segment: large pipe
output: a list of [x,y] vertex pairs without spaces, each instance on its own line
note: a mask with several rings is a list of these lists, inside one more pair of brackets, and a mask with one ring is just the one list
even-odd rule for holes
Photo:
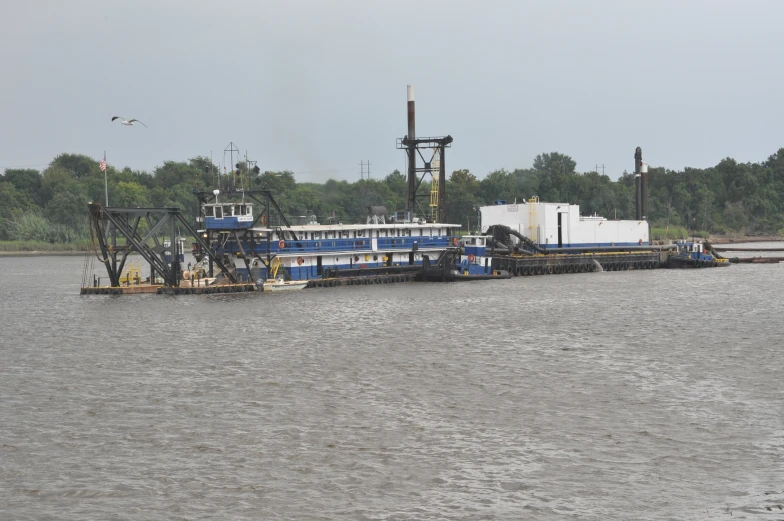
[[740,247],[742,248],[730,247],[722,247],[712,246],[710,247],[713,251],[722,252],[779,252],[784,251],[784,248],[748,248]]
[[408,172],[407,195],[407,203],[406,210],[411,213],[410,218],[413,218],[413,214],[415,210],[416,172],[416,147],[413,141],[416,139],[415,126],[415,111],[414,90],[412,86],[407,85],[407,112],[408,132],[407,136],[408,140]]
[[638,145],[635,152],[635,187],[636,191],[635,218],[638,221],[642,220],[641,195],[641,177],[642,155],[641,149]]
[[592,247],[573,247],[551,248],[546,249],[546,253],[557,253],[562,252],[566,253],[585,252],[613,252],[652,251],[669,250],[676,249],[678,245],[673,244],[669,245],[653,245],[631,246],[622,246]]

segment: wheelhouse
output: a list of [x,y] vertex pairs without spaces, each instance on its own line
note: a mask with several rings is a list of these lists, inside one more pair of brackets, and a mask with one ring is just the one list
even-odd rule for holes
[[228,229],[249,228],[253,223],[253,203],[241,202],[243,203],[209,203],[202,206],[205,228],[210,229]]

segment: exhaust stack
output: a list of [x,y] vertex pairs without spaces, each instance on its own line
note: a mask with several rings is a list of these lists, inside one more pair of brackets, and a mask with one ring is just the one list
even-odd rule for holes
[[415,139],[416,135],[415,130],[415,112],[414,89],[412,86],[408,85],[407,88],[407,107],[408,137],[410,139]]
[[636,191],[635,210],[635,219],[639,221],[642,220],[642,203],[641,184],[642,154],[640,146],[638,146],[635,152],[635,187]]
[[408,84],[407,89],[407,111],[408,131],[407,138],[409,142],[408,147],[408,168],[407,191],[407,200],[406,209],[409,214],[410,219],[416,210],[415,204],[417,175],[416,174],[416,147],[414,143],[416,138],[415,127],[415,111],[414,88]]
[[641,165],[641,214],[642,220],[648,220],[648,164],[644,162]]
[[[436,222],[447,222],[446,209],[446,190],[445,150],[450,147],[453,140],[451,135],[439,137],[417,137],[415,127],[415,111],[414,88],[408,84],[407,89],[407,112],[408,134],[397,140],[397,148],[406,151],[407,165],[407,184],[406,207],[405,211],[408,219],[423,218],[427,216],[427,212],[417,203],[417,191],[420,187],[421,179],[418,175],[430,174],[435,185],[437,175],[437,204],[433,202],[435,189],[431,184],[430,203],[430,218]],[[425,150],[431,151],[427,158],[421,152]],[[421,158],[422,165],[418,167],[417,157]],[[416,216],[417,209],[421,210],[420,215]]]

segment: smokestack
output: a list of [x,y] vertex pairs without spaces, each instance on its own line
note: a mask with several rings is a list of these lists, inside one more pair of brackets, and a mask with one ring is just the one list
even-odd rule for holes
[[407,191],[407,199],[406,210],[410,213],[409,218],[413,218],[413,214],[415,211],[415,204],[416,182],[417,178],[416,173],[416,146],[414,142],[416,138],[415,129],[415,113],[414,90],[412,86],[408,85],[407,92],[408,136],[407,134],[408,144],[408,168]]
[[641,165],[641,212],[643,221],[648,219],[648,164],[644,162]]
[[641,149],[638,145],[635,152],[635,182],[636,194],[635,219],[639,221],[642,220],[641,185],[641,177],[642,155]]
[[407,106],[408,138],[411,139],[415,139],[416,136],[415,131],[415,111],[414,88],[408,84],[407,89]]

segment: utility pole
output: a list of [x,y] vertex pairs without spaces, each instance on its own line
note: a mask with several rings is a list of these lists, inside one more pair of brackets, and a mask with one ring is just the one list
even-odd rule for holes
[[367,166],[367,179],[370,179],[370,166],[371,162],[368,160],[367,162],[361,161],[360,165],[361,169],[360,174],[361,179],[364,179],[365,170],[365,166]]
[[600,166],[602,170],[602,175],[606,174],[605,173],[605,166],[604,164],[600,165],[596,164],[595,169],[595,173],[596,171],[598,173]]

